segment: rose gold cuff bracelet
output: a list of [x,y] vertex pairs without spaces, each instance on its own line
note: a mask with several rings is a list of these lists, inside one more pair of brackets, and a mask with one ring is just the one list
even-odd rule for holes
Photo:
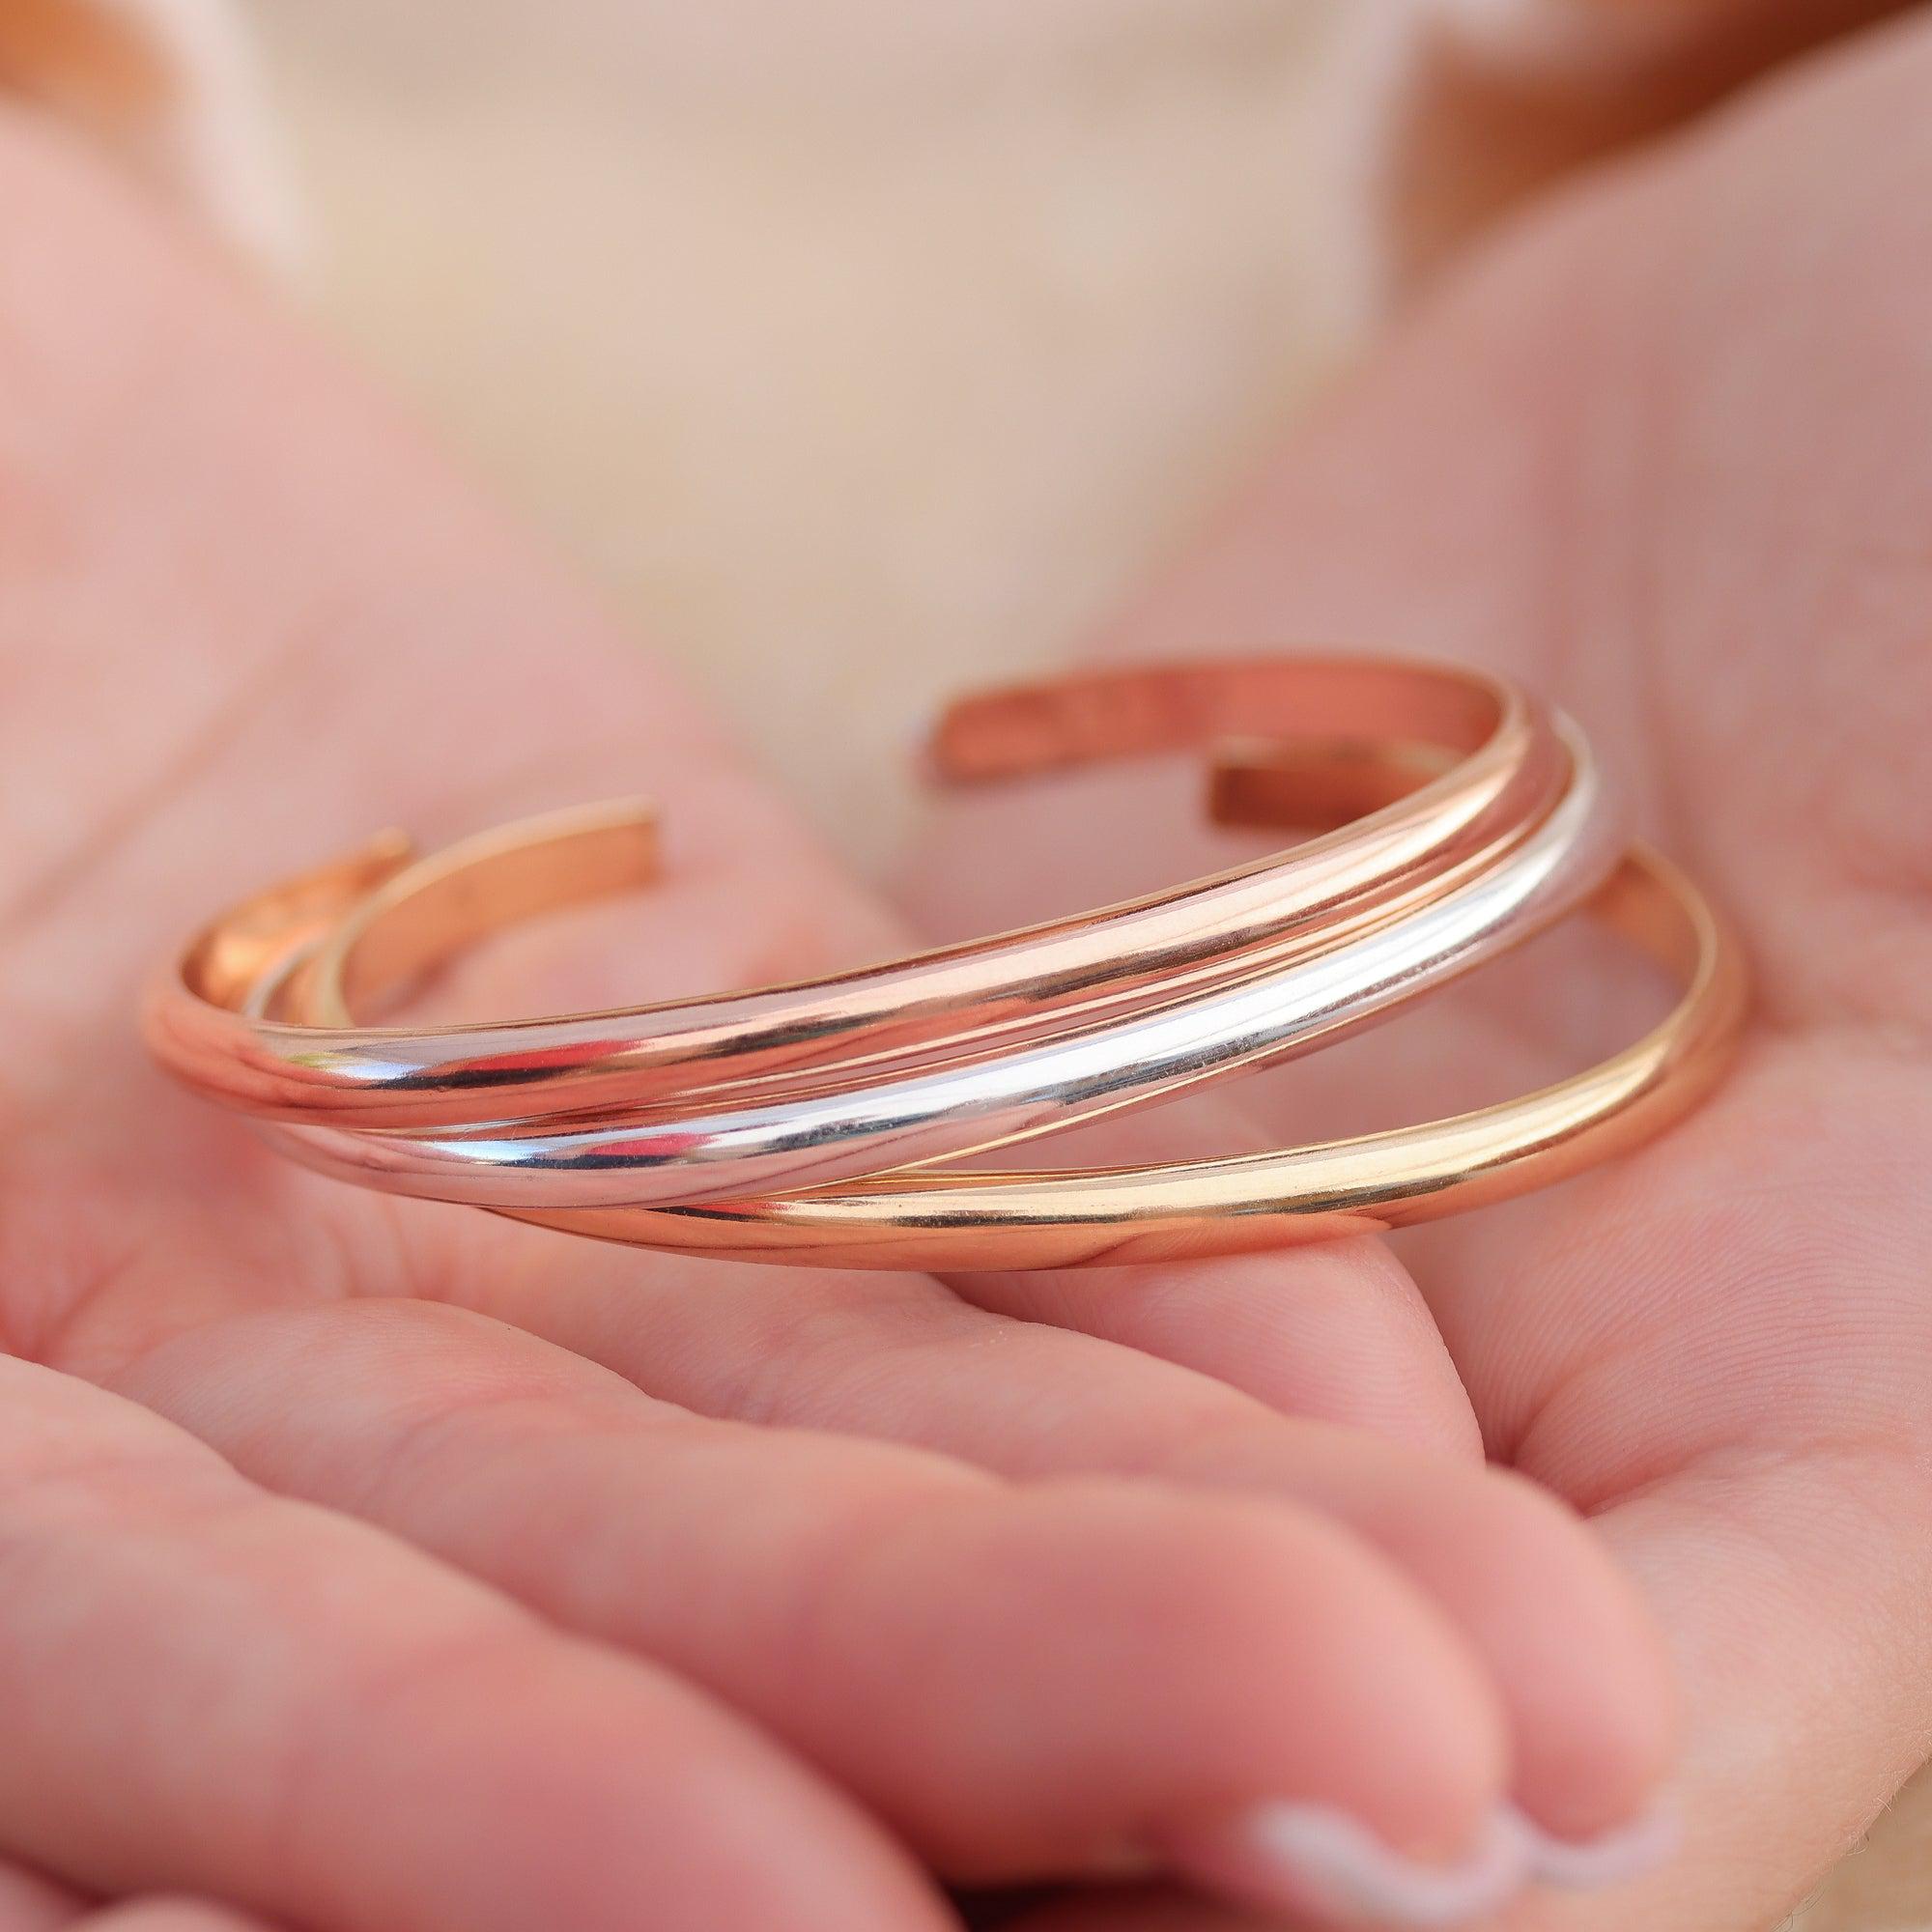
[[[1453,1211],[1556,1179],[1655,1131],[1709,1087],[1743,1012],[1742,971],[1722,931],[1682,876],[1646,853],[1629,856],[1582,739],[1502,684],[1427,666],[1272,659],[1103,675],[967,699],[941,726],[937,763],[954,781],[1219,741],[1215,803],[1222,816],[1302,827],[1367,807],[1354,822],[1259,863],[1151,898],[857,973],[756,992],[555,1019],[423,1030],[354,1024],[353,1009],[419,980],[475,939],[547,908],[641,882],[656,863],[649,815],[622,807],[517,826],[413,866],[396,840],[247,901],[194,941],[150,1000],[149,1034],[161,1060],[201,1091],[249,1113],[297,1159],[368,1185],[486,1207],[603,1238],[748,1259],[953,1269],[1116,1263],[1272,1246]],[[1247,1159],[1045,1174],[946,1173],[932,1164],[1045,1133],[1324,1044],[1536,931],[1595,894],[1597,909],[1686,977],[1685,998],[1658,1030],[1603,1067],[1520,1101],[1424,1127]]]
[[[208,1096],[272,1118],[410,1128],[650,1101],[753,1074],[802,1075],[865,1055],[912,1055],[999,1028],[1008,1038],[1081,1011],[1126,1011],[1172,997],[1184,974],[1210,978],[1263,946],[1319,945],[1327,926],[1509,848],[1552,810],[1571,781],[1570,761],[1546,714],[1503,681],[1441,667],[1344,660],[1264,659],[1087,676],[970,697],[952,708],[933,737],[932,765],[943,783],[974,783],[1106,759],[1220,743],[1286,739],[1321,756],[1338,748],[1407,742],[1457,753],[1456,763],[1420,789],[1319,840],[1157,896],[828,979],[612,1012],[415,1032],[393,1028],[309,1029],[238,1016],[232,983],[250,977],[257,933],[278,920],[277,893],[267,893],[211,925],[156,985],[147,1012],[149,1041],[165,1065]],[[448,951],[452,940],[565,897],[638,883],[656,864],[651,827],[626,810],[609,842],[517,856],[514,836],[491,862],[487,913],[477,906],[472,879],[416,893],[411,919],[385,922],[382,946],[361,946],[344,987],[351,1005]],[[370,856],[371,878],[407,856],[401,842]],[[561,865],[582,867],[582,881],[557,876]]]

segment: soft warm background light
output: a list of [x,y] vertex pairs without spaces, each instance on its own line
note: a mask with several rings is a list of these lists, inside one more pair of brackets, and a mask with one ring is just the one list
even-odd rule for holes
[[1036,663],[1114,602],[1279,428],[1332,331],[1308,257],[1320,245],[1302,100],[1323,9],[1266,0],[994,0],[903,8],[870,0],[794,10],[753,0],[377,5],[371,0],[280,0],[260,10],[322,220],[321,298],[336,323],[609,583],[655,645],[687,661],[848,849],[876,860],[897,819],[879,801],[940,691]]
[[[319,230],[314,297],[342,335],[608,586],[652,645],[686,662],[845,849],[867,865],[887,859],[904,822],[906,751],[938,694],[1043,661],[1127,592],[1284,426],[1342,337],[1347,179],[1322,0],[827,0],[806,9],[754,0],[260,0],[256,9]],[[1803,1919],[1804,1932],[1923,1932],[1932,1927],[1932,1806],[1920,1788]]]

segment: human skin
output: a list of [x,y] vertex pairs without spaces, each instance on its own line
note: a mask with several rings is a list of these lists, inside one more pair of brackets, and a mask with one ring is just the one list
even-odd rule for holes
[[[1374,1243],[1172,1270],[936,1283],[668,1264],[349,1192],[286,1171],[143,1065],[128,1015],[150,955],[213,902],[400,817],[431,834],[647,782],[683,831],[672,880],[624,925],[560,926],[487,960],[452,998],[648,996],[875,954],[904,934],[837,873],[644,659],[314,354],[35,131],[0,132],[7,419],[0,998],[11,1042],[0,1163],[0,1844],[82,1895],[188,1889],[317,1928],[943,1925],[927,1866],[958,1881],[1082,1872],[1129,1848],[1231,1886],[1221,1822],[1276,1796],[1343,1804],[1417,1853],[1456,1846],[1499,1794],[1573,1835],[1631,1817],[1674,1762],[1671,1695],[1646,1623],[1596,1544],[1522,1479],[1480,1466],[1478,1443],[1593,1512],[1664,1624],[1690,1709],[1687,1854],[1647,1891],[1520,1908],[1520,1924],[1743,1928],[1768,1919],[1861,1827],[1924,1747],[1925,1371],[1923,799],[1907,782],[1927,703],[1919,529],[1932,480],[1901,425],[1926,408],[1922,100],[1932,47],[1907,35],[1599,191],[1475,270],[1326,414],[1206,554],[1119,630],[1121,649],[1347,635],[1535,671],[1634,773],[1662,837],[1723,892],[1757,954],[1766,1019],[1727,1094],[1646,1156],[1414,1251],[1420,1281]],[[998,894],[1076,896],[1138,808],[1156,852],[1187,849],[1132,791],[1091,792],[1030,877],[985,810],[952,824],[921,876],[949,918],[998,917]],[[1093,1896],[1036,1920],[1195,1932],[1242,1921],[1186,1901]],[[1444,1054],[1509,1050],[1465,1017]]]
[[[1103,641],[1106,651],[1158,655],[1264,639],[1353,639],[1466,659],[1529,677],[1587,722],[1607,761],[1633,782],[1649,831],[1709,885],[1740,924],[1759,977],[1757,1026],[1734,1078],[1699,1115],[1647,1152],[1548,1195],[1433,1231],[1404,1247],[1490,1453],[1586,1510],[1638,1577],[1668,1630],[1689,1701],[1685,1857],[1644,1889],[1610,1900],[1527,1906],[1509,1925],[1728,1932],[1776,1923],[1932,1749],[1932,1662],[1923,1606],[1932,1578],[1932,465],[1923,429],[1932,416],[1932,32],[1922,18],[1895,25],[1762,87],[1707,128],[1567,194],[1463,269],[1324,410],[1234,512]],[[1409,1118],[1532,1082],[1615,1036],[1527,971],[1230,1096],[1264,1136],[1355,1119],[1361,1089],[1396,1094]],[[1091,842],[999,839],[999,803],[954,809],[915,876],[973,925],[1059,901],[1122,848],[1155,873],[1200,858],[1167,804],[1094,779],[1055,823],[1105,827]],[[1272,1378],[1302,1352],[1295,1313],[1223,1351],[1216,1305],[1170,1293],[1156,1317],[1201,1365],[1293,1407],[1312,1392]],[[1098,1278],[1044,1299],[1019,1278],[969,1289],[983,1303],[1112,1332],[1136,1318],[1136,1294]],[[1151,1905],[1146,1920],[1106,1915],[1108,1932],[1208,1932],[1212,1914]]]

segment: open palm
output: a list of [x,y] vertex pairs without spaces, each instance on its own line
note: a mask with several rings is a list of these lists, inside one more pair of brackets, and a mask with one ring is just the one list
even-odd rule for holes
[[[1353,384],[1234,518],[1112,640],[1151,654],[1284,636],[1442,652],[1523,676],[1572,708],[1637,793],[1649,827],[1740,920],[1760,977],[1760,1019],[1739,1072],[1707,1109],[1646,1153],[1544,1196],[1430,1232],[1406,1246],[1492,1454],[1591,1512],[1662,1611],[1690,1697],[1691,1856],[1647,1898],[1588,1908],[1563,1924],[1751,1927],[1776,1918],[1932,1748],[1932,1665],[1922,1606],[1932,1580],[1932,224],[1922,185],[1932,176],[1932,34],[1915,23],[1750,100],[1710,131],[1577,193],[1492,251]],[[1502,972],[1350,1049],[1240,1090],[1232,1102],[1279,1139],[1352,1121],[1368,1092],[1418,1118],[1517,1089],[1614,1041],[1621,1020],[1573,951]],[[1004,867],[982,864],[997,805],[956,814],[918,875],[969,924],[1056,902],[1122,849],[1152,873],[1197,861],[1197,838],[1148,787],[1087,783],[1092,837],[1028,846],[1000,838]],[[1000,1283],[1001,1305],[1025,1307],[1029,1289]]]

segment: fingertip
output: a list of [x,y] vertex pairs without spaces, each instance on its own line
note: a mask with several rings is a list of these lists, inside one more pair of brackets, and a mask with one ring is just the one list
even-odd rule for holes
[[1220,1763],[1194,1790],[1226,1794],[1210,1804],[1193,1797],[1184,1812],[1170,1812],[1163,1842],[1222,1841],[1233,1819],[1266,1815],[1282,1804],[1315,1807],[1352,1818],[1392,1845],[1431,1856],[1467,1844],[1508,1787],[1510,1765],[1506,1717],[1488,1675],[1436,1606],[1351,1535],[1317,1516],[1190,1497],[1180,1507],[1204,1520],[1193,1552],[1175,1536],[1143,1542],[1166,1572],[1143,1578],[1142,1595],[1155,1633],[1174,1626],[1159,1614],[1161,1594],[1185,1601],[1199,1680],[1163,1701],[1177,1729],[1200,1712],[1219,1727]]
[[1525,1835],[1506,1806],[1492,1809],[1466,1842],[1445,1855],[1427,1857],[1392,1846],[1353,1816],[1322,1806],[1279,1804],[1255,1807],[1213,1832],[1183,1841],[1176,1850],[1182,1871],[1235,1901],[1270,1913],[1285,1911],[1324,1924],[1364,1923],[1406,1928],[1469,1927],[1488,1919],[1520,1891],[1529,1875]]
[[1300,1500],[1332,1513],[1361,1535],[1455,1625],[1484,1667],[1509,1718],[1513,1799],[1529,1818],[1560,1837],[1584,1840],[1627,1826],[1650,1806],[1678,1756],[1680,1720],[1674,1669],[1661,1631],[1638,1589],[1602,1535],[1559,1499],[1513,1470],[1459,1468],[1336,1431],[1303,1452],[1293,1492]]
[[1632,1883],[1671,1862],[1683,1846],[1683,1827],[1677,1812],[1666,1804],[1657,1804],[1632,1821],[1587,1838],[1557,1835],[1518,1811],[1514,1813],[1525,1846],[1531,1877],[1544,1886],[1574,1891],[1597,1890]]
[[1492,1471],[1489,1479],[1522,1523],[1513,1603],[1498,1596],[1491,1612],[1498,1621],[1494,1642],[1508,1650],[1518,1743],[1516,1800],[1526,1820],[1560,1843],[1581,1844],[1629,1832],[1652,1813],[1680,1750],[1682,1716],[1674,1667],[1661,1630],[1636,1585],[1603,1536],[1558,1498],[1513,1472]]

